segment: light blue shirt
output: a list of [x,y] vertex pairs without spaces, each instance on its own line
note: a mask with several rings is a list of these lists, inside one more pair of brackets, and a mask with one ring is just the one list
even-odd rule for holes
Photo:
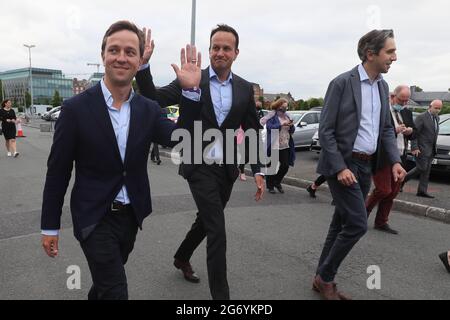
[[232,81],[233,77],[231,71],[228,77],[224,82],[221,82],[212,67],[210,65],[209,69],[210,83],[210,89],[211,97],[217,121],[220,127],[229,113],[232,106]]
[[353,151],[360,152],[370,155],[374,154],[376,152],[380,128],[381,106],[381,102],[378,84],[383,79],[381,74],[373,81],[371,81],[364,68],[361,63],[358,67],[361,83],[362,102],[361,119],[357,137],[354,144]]
[[[121,158],[124,163],[125,158],[128,135],[129,131],[130,117],[131,108],[130,103],[131,99],[134,97],[134,93],[133,88],[128,99],[122,105],[120,109],[113,107],[113,97],[111,93],[106,86],[103,79],[101,81],[101,87],[107,107],[116,138]],[[115,200],[120,202],[124,204],[129,204],[130,200],[125,185],[123,185],[121,189],[115,199]]]

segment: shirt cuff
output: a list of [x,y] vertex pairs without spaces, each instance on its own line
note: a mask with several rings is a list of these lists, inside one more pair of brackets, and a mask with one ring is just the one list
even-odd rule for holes
[[264,177],[265,175],[263,172],[259,172],[254,174],[256,175],[254,176],[259,175]]
[[197,102],[200,101],[201,93],[201,89],[198,89],[198,91],[194,91],[182,90],[182,95],[186,98]]
[[41,233],[42,235],[51,236],[59,236],[59,230],[42,230]]
[[141,71],[145,69],[150,67],[149,63],[147,63],[145,64],[140,66],[138,71]]

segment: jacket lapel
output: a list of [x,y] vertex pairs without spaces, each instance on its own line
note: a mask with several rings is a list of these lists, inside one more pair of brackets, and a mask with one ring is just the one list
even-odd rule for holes
[[127,140],[124,164],[126,164],[132,151],[133,151],[133,143],[137,142],[139,138],[138,128],[140,127],[139,122],[139,121],[144,119],[144,117],[140,117],[140,111],[141,111],[136,102],[136,96],[131,99],[130,104],[130,115],[129,130]]
[[383,84],[383,81],[379,81],[378,84],[380,99],[381,103],[380,122],[380,127],[379,136],[383,135],[382,134],[382,131],[385,125],[386,113],[386,112],[390,112],[390,108],[387,101],[388,93],[385,92],[385,88]]
[[200,87],[202,91],[202,99],[204,103],[204,107],[202,109],[202,115],[218,128],[219,126],[216,117],[210,91],[210,81],[209,68],[202,70],[202,77]]
[[[107,108],[104,98],[100,83],[98,83],[91,94],[92,94],[93,98],[93,103],[89,106],[99,126],[108,139],[107,143],[109,143],[113,147],[116,158],[121,162],[122,162],[116,138],[110,117]],[[95,130],[95,128],[92,129]]]
[[361,119],[362,105],[362,97],[361,86],[361,82],[358,70],[358,67],[355,67],[351,72],[351,84],[355,102],[356,102],[358,123],[360,123]]

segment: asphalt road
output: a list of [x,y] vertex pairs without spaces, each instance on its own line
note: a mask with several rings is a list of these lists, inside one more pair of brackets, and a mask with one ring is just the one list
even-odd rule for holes
[[[448,174],[442,173],[432,173],[430,176],[430,181],[428,191],[431,194],[435,196],[435,199],[429,199],[418,197],[416,196],[418,183],[417,179],[409,181],[405,186],[403,192],[398,195],[397,199],[439,208],[450,210],[450,171]],[[313,181],[317,178],[316,169],[319,156],[316,152],[302,149],[304,150],[297,150],[295,166],[290,168],[287,175],[294,177]]]
[[[295,299],[315,300],[320,298],[311,289],[311,282],[331,218],[332,210],[329,194],[323,193],[316,199],[311,199],[303,189],[286,186],[286,194],[266,195],[262,202],[256,203],[253,199],[255,188],[250,178],[247,182],[237,182],[226,212],[228,273],[232,299],[290,300]],[[27,137],[18,141],[20,157],[16,159],[6,158],[4,151],[0,156],[0,299],[85,299],[91,283],[86,262],[79,245],[73,236],[67,196],[64,210],[60,246],[60,256],[55,259],[47,258],[40,245],[40,212],[47,157],[51,143],[51,133],[40,133],[37,129],[26,128]],[[356,299],[447,299],[450,288],[449,276],[436,255],[450,248],[449,225],[393,211],[390,222],[401,232],[396,236],[373,230],[373,217],[371,217],[369,231],[355,247],[342,265],[336,279],[341,289]],[[176,174],[177,168],[165,157],[160,167],[149,162],[149,169],[154,211],[145,221],[143,231],[139,232],[135,247],[127,266],[130,299],[181,300],[210,299],[207,279],[205,242],[201,244],[191,261],[202,282],[198,284],[187,283],[172,265],[174,252],[194,220],[196,209],[186,182]],[[81,268],[81,289],[67,289],[67,268],[75,265]],[[369,290],[366,284],[370,275],[366,270],[374,264],[381,269],[381,289]]]

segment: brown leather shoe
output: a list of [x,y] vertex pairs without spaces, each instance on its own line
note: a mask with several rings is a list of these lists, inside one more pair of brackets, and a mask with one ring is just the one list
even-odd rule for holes
[[314,279],[313,282],[313,290],[321,294],[322,298],[326,300],[352,300],[350,297],[343,293],[337,290],[337,284],[333,282],[329,283],[324,282],[318,274]]
[[174,266],[182,271],[185,279],[190,282],[194,283],[198,283],[200,282],[200,278],[196,275],[192,268],[191,264],[188,262],[184,262],[178,259],[174,259]]

